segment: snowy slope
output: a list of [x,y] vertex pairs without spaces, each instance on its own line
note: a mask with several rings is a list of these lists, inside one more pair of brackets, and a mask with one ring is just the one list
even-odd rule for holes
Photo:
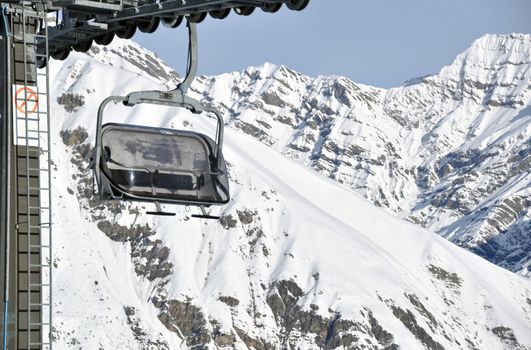
[[[72,55],[64,64],[52,63],[54,159],[54,254],[55,336],[57,349],[171,349],[188,348],[283,349],[364,349],[531,349],[531,282],[496,266],[426,230],[388,214],[339,184],[295,161],[236,128],[226,130],[225,155],[230,166],[232,202],[222,209],[222,222],[192,220],[185,208],[166,207],[179,212],[175,218],[154,218],[143,215],[144,207],[123,203],[102,203],[91,198],[92,175],[88,168],[97,106],[106,96],[141,89],[166,88],[176,76],[160,64],[159,77],[112,52],[140,52],[141,57],[153,57],[135,44],[117,41],[104,52]],[[158,107],[129,109],[120,105],[110,109],[107,121],[123,121],[212,132],[212,120]],[[379,90],[362,86],[360,94],[371,97],[383,93]],[[270,133],[271,137],[290,138],[287,133]],[[239,120],[226,113],[227,120],[234,124]],[[220,87],[215,90],[220,96],[224,90]]]

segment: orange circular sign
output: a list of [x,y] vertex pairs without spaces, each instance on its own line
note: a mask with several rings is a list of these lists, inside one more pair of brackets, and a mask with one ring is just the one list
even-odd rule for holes
[[35,113],[38,108],[38,97],[36,92],[32,89],[28,87],[21,87],[17,89],[15,96],[15,102],[17,110],[22,113],[27,114]]

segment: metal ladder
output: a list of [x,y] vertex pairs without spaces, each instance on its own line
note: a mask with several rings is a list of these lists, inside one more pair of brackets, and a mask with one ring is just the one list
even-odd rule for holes
[[[18,324],[16,325],[17,339],[16,349],[52,349],[52,237],[50,133],[50,119],[49,76],[48,65],[42,70],[37,69],[38,59],[48,60],[48,30],[46,5],[33,5],[32,7],[15,5],[10,8],[12,23],[14,58],[14,75],[13,138],[15,144],[17,215],[16,220],[18,265],[16,302]],[[46,43],[45,50],[37,52],[37,43]]]

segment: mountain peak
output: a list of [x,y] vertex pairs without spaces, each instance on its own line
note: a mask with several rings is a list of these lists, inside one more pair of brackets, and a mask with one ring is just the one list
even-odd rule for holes
[[301,74],[290,69],[284,65],[278,65],[270,62],[266,62],[258,66],[251,66],[247,67],[244,71],[251,76],[260,79],[268,79],[281,76],[290,75],[299,75]]
[[[451,65],[442,69],[439,75],[444,78],[449,78],[453,80],[469,80],[484,83],[490,81],[494,81],[503,84],[504,81],[517,81],[529,73],[528,67],[531,62],[531,34],[518,34],[514,33],[505,35],[487,34],[473,42],[471,46],[457,57]],[[509,66],[514,66],[510,69],[504,69]]]
[[469,50],[466,51],[478,51],[486,53],[489,52],[494,52],[498,54],[508,53],[519,54],[529,54],[531,47],[531,34],[517,33],[513,33],[509,34],[487,34],[474,41]]

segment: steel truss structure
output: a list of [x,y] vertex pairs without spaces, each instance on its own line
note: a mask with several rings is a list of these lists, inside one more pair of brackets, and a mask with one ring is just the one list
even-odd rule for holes
[[[109,1],[87,0],[45,0],[41,2],[31,1],[21,2],[26,10],[28,6],[32,7],[36,10],[45,7],[49,13],[48,49],[52,57],[56,59],[65,59],[71,50],[82,51],[88,50],[93,42],[104,45],[109,44],[116,35],[122,38],[131,38],[137,29],[143,32],[152,33],[157,29],[160,23],[169,27],[176,28],[185,18],[190,22],[198,23],[204,20],[207,14],[214,18],[225,19],[232,9],[238,15],[249,16],[257,7],[266,12],[277,12],[284,3],[289,9],[300,11],[307,6],[310,0],[239,0],[235,1],[223,0],[113,0]],[[40,40],[37,44],[37,53],[44,54],[46,43]],[[13,6],[6,10],[12,13],[20,12],[19,6]],[[47,59],[39,58],[39,66],[44,68]]]

